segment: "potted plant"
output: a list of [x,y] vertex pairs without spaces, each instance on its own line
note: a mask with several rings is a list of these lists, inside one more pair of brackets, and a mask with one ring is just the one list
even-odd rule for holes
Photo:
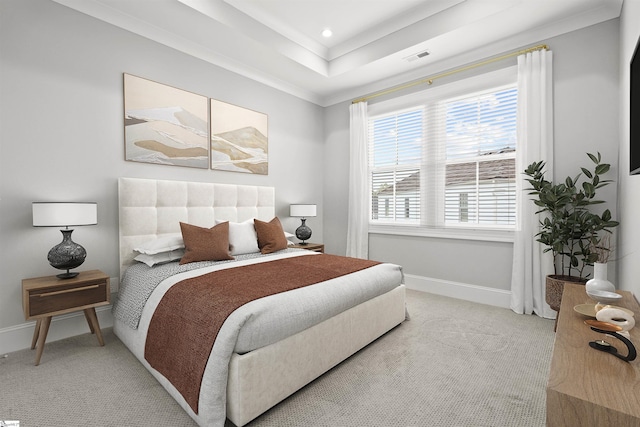
[[546,277],[546,300],[552,309],[558,311],[565,281],[585,283],[588,276],[585,272],[585,267],[597,261],[599,253],[592,248],[598,248],[602,238],[620,223],[612,219],[611,212],[607,208],[599,215],[590,210],[592,205],[604,203],[604,201],[596,199],[596,191],[613,181],[600,178],[610,170],[610,164],[602,163],[600,152],[595,155],[586,153],[594,164],[593,170],[581,166],[581,172],[574,177],[567,177],[562,183],[552,183],[544,178],[545,161],[535,162],[528,166],[524,172],[530,185],[530,195],[534,196],[533,201],[539,209],[536,213],[541,213],[540,230],[536,235],[536,240],[546,246],[545,252],[552,251],[554,263],[554,274]]

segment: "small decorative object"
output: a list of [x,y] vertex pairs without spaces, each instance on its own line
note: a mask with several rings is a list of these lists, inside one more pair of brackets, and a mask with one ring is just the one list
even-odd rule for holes
[[610,306],[606,306],[596,312],[596,319],[599,321],[614,325],[620,328],[620,334],[624,335],[627,338],[629,338],[629,332],[635,325],[634,315],[624,310]]
[[633,316],[634,312],[626,308],[621,307],[612,305],[592,304],[580,304],[575,306],[574,307],[574,311],[583,315],[594,318],[596,317],[596,313],[603,308],[608,307],[614,307],[624,311],[628,313]]
[[600,290],[587,290],[587,295],[594,300],[603,305],[610,304],[618,302],[622,299],[622,295],[612,292]]
[[79,267],[86,259],[86,250],[70,238],[73,231],[69,226],[97,225],[97,203],[34,202],[32,206],[33,222],[33,227],[66,227],[62,231],[63,237],[62,242],[51,249],[48,254],[48,259],[51,265],[58,269],[66,270],[66,272],[56,276],[61,279],[68,279],[77,276],[77,272],[72,272],[68,270]]
[[598,320],[585,320],[585,324],[591,327],[593,331],[605,334],[616,338],[622,341],[626,346],[629,353],[625,356],[619,354],[616,348],[608,342],[604,340],[597,340],[589,342],[590,347],[600,351],[609,353],[617,357],[626,362],[630,362],[636,359],[637,353],[635,347],[631,341],[620,333],[622,327]]
[[316,204],[294,204],[290,206],[290,217],[301,217],[301,225],[297,228],[295,233],[297,238],[302,241],[301,244],[305,245],[308,243],[304,242],[311,237],[312,233],[311,229],[306,225],[306,217],[316,217]]
[[603,263],[596,262],[594,265],[594,277],[586,282],[586,291],[588,292],[591,290],[598,290],[611,292],[615,292],[615,287],[607,278],[607,264]]
[[615,286],[607,278],[607,264],[612,251],[611,247],[610,234],[605,234],[596,244],[592,242],[590,250],[592,254],[596,255],[594,266],[594,277],[586,282],[586,291],[595,290],[601,290],[611,292],[615,292]]

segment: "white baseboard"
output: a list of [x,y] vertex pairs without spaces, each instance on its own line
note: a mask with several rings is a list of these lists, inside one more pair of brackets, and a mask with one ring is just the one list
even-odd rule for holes
[[483,304],[506,308],[510,308],[510,304],[511,292],[506,290],[455,282],[448,281],[409,274],[405,274],[405,286],[409,289],[450,297]]
[[[46,342],[51,342],[90,332],[83,310],[82,311],[72,313],[53,317],[51,323],[48,333]],[[25,323],[6,328],[0,329],[0,356],[12,352],[29,348],[30,349],[36,321],[25,322]],[[111,311],[111,305],[96,308],[96,312],[101,329],[113,326],[113,317]],[[46,344],[45,346],[45,355],[46,353]]]

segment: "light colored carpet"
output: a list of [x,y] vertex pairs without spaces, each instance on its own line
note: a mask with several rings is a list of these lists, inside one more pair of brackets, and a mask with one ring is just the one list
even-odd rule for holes
[[[364,426],[492,426],[537,427],[545,425],[545,389],[554,337],[552,321],[532,316],[517,315],[508,310],[408,290],[407,306],[412,319],[404,323],[249,424],[253,427],[313,426],[359,427]],[[109,328],[104,333],[106,347],[99,347],[96,338],[89,334],[46,344],[41,366],[33,367],[34,351],[26,350],[13,353],[0,360],[0,419],[21,420],[21,427],[78,426],[196,426],[193,422],[113,334]]]

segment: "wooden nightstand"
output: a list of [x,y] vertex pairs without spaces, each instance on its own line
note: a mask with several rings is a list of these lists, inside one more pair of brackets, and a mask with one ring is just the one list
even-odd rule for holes
[[296,244],[289,247],[304,249],[316,252],[324,253],[324,244],[308,243],[304,245],[300,244]]
[[79,273],[75,278],[63,280],[53,276],[25,279],[22,282],[23,307],[26,320],[37,319],[31,349],[37,348],[35,365],[39,365],[52,316],[83,310],[92,334],[95,333],[100,345],[105,346],[94,307],[110,304],[110,277],[98,269]]

